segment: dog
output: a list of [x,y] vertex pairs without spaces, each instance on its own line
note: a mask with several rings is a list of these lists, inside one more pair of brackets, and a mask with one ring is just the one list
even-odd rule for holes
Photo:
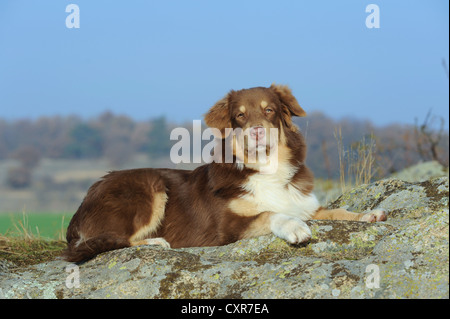
[[303,117],[307,114],[301,107],[288,86],[273,84],[269,87],[258,87],[236,91],[232,90],[206,113],[204,119],[208,126],[215,129],[217,147],[212,155],[213,161],[192,171],[172,169],[135,169],[110,172],[90,187],[83,201],[71,220],[67,232],[68,246],[65,253],[65,259],[74,263],[90,259],[102,252],[138,245],[159,245],[170,248],[212,246],[224,245],[243,239],[272,233],[292,244],[306,243],[311,237],[311,232],[305,221],[312,219],[343,220],[374,222],[387,220],[386,214],[381,208],[362,214],[340,209],[327,210],[321,206],[313,193],[313,173],[305,166],[306,146],[304,138],[292,121],[292,116]]

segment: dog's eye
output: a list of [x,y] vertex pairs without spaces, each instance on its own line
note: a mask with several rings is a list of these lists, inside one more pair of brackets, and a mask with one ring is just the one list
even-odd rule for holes
[[273,109],[269,108],[266,108],[265,111],[266,115],[267,114],[274,112]]
[[236,118],[243,118],[244,117],[244,113],[241,113],[237,114]]

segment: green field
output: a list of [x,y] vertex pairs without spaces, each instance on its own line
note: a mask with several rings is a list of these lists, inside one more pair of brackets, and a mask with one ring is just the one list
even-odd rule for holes
[[45,213],[28,213],[24,214],[20,213],[12,213],[8,214],[0,214],[0,235],[15,237],[14,236],[26,236],[28,235],[41,238],[56,239],[64,239],[66,230],[71,218],[72,214],[68,213],[63,214]]

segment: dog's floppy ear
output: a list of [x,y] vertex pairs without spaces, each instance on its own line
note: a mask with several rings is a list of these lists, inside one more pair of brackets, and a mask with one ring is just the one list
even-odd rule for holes
[[282,104],[286,107],[290,114],[288,115],[293,116],[297,116],[302,117],[306,116],[306,112],[301,108],[297,100],[293,95],[290,88],[288,86],[284,85],[280,85],[272,84],[270,87],[277,95]]
[[221,131],[221,136],[215,136],[221,138],[225,138],[225,128],[231,128],[230,114],[229,107],[229,99],[231,92],[223,98],[217,102],[210,109],[205,115],[204,118],[206,125],[212,128],[216,128]]

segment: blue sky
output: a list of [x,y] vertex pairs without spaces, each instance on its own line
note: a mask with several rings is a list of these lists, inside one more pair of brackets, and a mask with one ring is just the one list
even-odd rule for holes
[[[414,124],[415,118],[423,119],[431,107],[435,115],[444,117],[448,129],[449,80],[442,65],[442,58],[449,62],[449,2],[444,0],[414,1],[347,0],[343,1],[255,0],[207,1],[203,0],[159,1],[44,0],[38,1],[0,0],[0,118],[12,119],[75,114],[86,118],[95,116],[107,110],[141,120],[163,115],[177,122],[200,119],[207,109],[230,90],[258,86],[267,86],[274,82],[289,85],[306,112],[320,111],[336,119],[347,117],[370,120],[377,125],[395,123]],[[367,29],[365,7],[373,2],[380,7],[380,28]],[[76,3],[80,9],[80,29],[66,28],[66,5]]]

